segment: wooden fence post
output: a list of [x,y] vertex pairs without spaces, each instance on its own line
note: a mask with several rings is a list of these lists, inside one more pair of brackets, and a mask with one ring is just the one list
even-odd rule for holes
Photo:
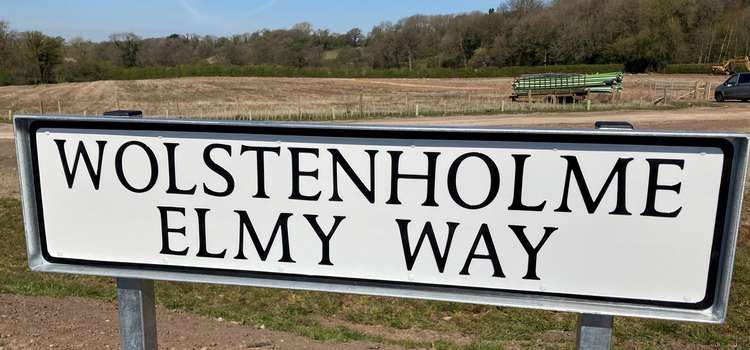
[[405,95],[405,100],[404,111],[405,109],[407,116],[409,112],[409,95],[407,92]]
[[699,98],[698,92],[699,88],[699,81],[696,81],[695,84],[693,94],[693,98],[694,100],[698,100]]
[[364,118],[364,107],[363,98],[363,94],[364,93],[360,92],[359,99],[359,110],[360,118]]
[[298,96],[297,101],[297,110],[298,120],[301,120],[302,115],[301,102],[301,97]]
[[13,119],[12,118],[13,113],[12,109],[9,109],[8,112],[8,119],[9,121]]
[[419,112],[419,104],[415,104],[415,116],[418,117],[419,117],[420,113]]

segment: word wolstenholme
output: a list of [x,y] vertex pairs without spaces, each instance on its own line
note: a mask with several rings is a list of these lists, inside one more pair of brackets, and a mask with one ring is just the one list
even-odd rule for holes
[[[252,208],[278,198],[290,202],[334,202],[361,201],[395,208],[395,217],[383,218],[382,232],[399,236],[404,269],[411,271],[418,259],[429,259],[440,273],[471,275],[473,265],[484,264],[493,278],[544,279],[536,270],[547,246],[566,234],[563,225],[546,225],[542,222],[509,222],[494,227],[480,217],[470,223],[450,220],[418,222],[397,208],[406,204],[427,209],[450,205],[468,216],[496,207],[508,212],[551,212],[570,216],[578,209],[585,215],[637,216],[666,219],[678,217],[683,209],[678,200],[660,204],[660,197],[678,198],[683,184],[673,176],[666,179],[659,176],[665,171],[683,171],[685,160],[677,158],[655,158],[611,157],[611,162],[596,165],[607,170],[594,176],[585,170],[587,161],[571,152],[558,152],[552,161],[559,166],[543,175],[564,185],[531,201],[528,194],[536,190],[525,186],[524,180],[529,174],[529,166],[537,161],[531,152],[511,152],[501,160],[479,149],[450,153],[401,147],[373,146],[345,152],[335,146],[318,147],[312,143],[304,147],[260,145],[249,142],[204,143],[199,153],[179,154],[185,149],[180,142],[145,143],[137,140],[121,143],[100,139],[89,142],[54,139],[59,157],[59,168],[71,191],[84,187],[120,186],[135,197],[153,193],[188,198],[199,194],[214,198],[240,196],[249,206],[231,211],[237,223],[236,239],[230,247],[212,244],[211,218],[213,209],[191,201],[183,201],[197,206],[157,205],[153,210],[159,214],[161,245],[157,253],[166,256],[193,256],[199,258],[267,261],[294,264],[299,262],[290,249],[298,235],[316,235],[320,245],[304,247],[319,252],[319,260],[304,262],[335,267],[337,254],[331,247],[339,236],[357,233],[360,224],[352,221],[346,212],[322,215],[313,211],[297,212],[280,208],[273,227],[259,227]],[[525,272],[518,276],[506,276],[502,250],[521,248],[524,256]],[[178,163],[188,161],[220,181],[186,181]],[[630,169],[638,162],[647,186],[626,191]],[[496,236],[501,233],[514,236],[518,244],[512,247],[496,246]],[[458,234],[472,242],[468,251],[450,250]],[[483,179],[470,192],[461,178],[468,174]],[[127,159],[137,159],[146,171],[134,173]],[[446,271],[448,259],[460,259],[458,271]],[[237,193],[242,182],[251,182],[253,192]],[[641,203],[636,204],[628,197],[630,192],[640,192]],[[291,186],[280,189],[271,184],[284,178]],[[101,182],[104,173],[118,181]],[[508,186],[512,188],[504,198],[501,189]],[[329,176],[321,177],[323,166]],[[405,161],[405,153],[409,153],[410,161]],[[353,189],[344,193],[342,186]],[[438,197],[440,190],[448,195]]]

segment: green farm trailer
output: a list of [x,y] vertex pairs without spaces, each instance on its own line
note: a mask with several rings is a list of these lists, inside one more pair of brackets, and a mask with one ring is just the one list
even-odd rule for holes
[[558,73],[530,74],[514,79],[513,88],[512,100],[524,102],[535,101],[551,103],[574,103],[587,99],[590,93],[601,93],[612,94],[622,90],[623,73],[618,72],[613,73],[590,74]]

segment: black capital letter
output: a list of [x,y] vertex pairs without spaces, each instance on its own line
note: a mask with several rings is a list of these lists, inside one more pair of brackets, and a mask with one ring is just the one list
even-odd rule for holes
[[509,228],[513,231],[525,250],[528,256],[527,274],[522,279],[535,280],[541,279],[536,275],[537,257],[539,252],[552,233],[559,229],[556,227],[544,227],[545,232],[542,238],[535,248],[530,243],[524,232],[526,226],[509,225]]
[[232,175],[223,167],[214,162],[211,156],[211,151],[214,149],[221,149],[227,152],[231,157],[231,146],[226,144],[210,144],[204,149],[203,156],[204,162],[208,167],[210,169],[223,178],[227,184],[225,191],[214,191],[208,188],[204,182],[203,187],[206,194],[218,197],[225,197],[229,195],[233,192],[235,185]]
[[318,169],[311,171],[300,171],[300,154],[303,153],[312,154],[317,158],[319,154],[318,149],[308,148],[288,148],[291,154],[292,166],[292,193],[289,198],[290,199],[312,201],[317,201],[321,194],[320,190],[314,195],[311,196],[300,194],[300,177],[305,176],[312,177],[318,180]]
[[399,162],[402,151],[388,151],[391,157],[391,188],[390,197],[386,204],[401,204],[398,198],[398,180],[403,179],[412,179],[427,180],[427,193],[426,198],[422,206],[438,206],[435,200],[435,182],[437,158],[441,154],[438,152],[423,152],[427,156],[428,164],[428,172],[426,175],[402,174],[399,171]]
[[343,216],[334,216],[334,223],[331,229],[327,235],[320,226],[317,221],[317,215],[306,215],[308,214],[302,216],[304,216],[312,227],[321,241],[322,247],[321,262],[320,260],[319,265],[328,265],[332,266],[333,264],[330,259],[330,241],[338,226],[346,218]]
[[208,252],[207,247],[206,229],[205,228],[206,214],[210,209],[196,208],[196,212],[198,216],[199,236],[199,251],[196,256],[198,257],[217,258],[224,258],[226,253],[226,249],[219,253],[212,253]]
[[[158,165],[156,157],[151,149],[144,143],[137,141],[131,141],[122,145],[118,150],[115,157],[115,168],[117,176],[123,186],[132,192],[139,193],[144,193],[151,189],[155,185],[158,178]],[[123,165],[123,158],[125,150],[131,146],[137,146],[144,150],[149,159],[150,167],[150,178],[148,184],[143,188],[139,189],[132,186],[128,181],[124,174]]]
[[[474,152],[464,154],[457,158],[450,166],[448,174],[448,187],[449,193],[453,200],[462,207],[469,209],[480,209],[488,205],[494,200],[498,193],[499,187],[499,171],[496,165],[489,156],[481,153]],[[458,169],[462,162],[470,157],[475,157],[481,159],[486,165],[490,174],[490,184],[488,194],[484,201],[476,205],[472,205],[465,202],[459,195],[457,187],[457,175]]]
[[275,240],[277,233],[281,232],[282,256],[279,262],[296,263],[291,257],[288,236],[288,219],[293,215],[290,213],[281,213],[278,218],[277,221],[267,245],[263,247],[248,215],[246,211],[236,210],[235,212],[239,215],[240,219],[239,238],[239,245],[238,254],[233,258],[245,260],[247,259],[244,254],[244,232],[246,227],[256,250],[261,260],[266,261]]
[[[462,275],[470,275],[469,271],[470,265],[473,259],[487,259],[491,261],[494,269],[493,277],[497,277],[504,278],[505,276],[502,270],[496,250],[487,224],[482,224],[473,244],[473,245],[462,269],[459,274]],[[481,255],[476,253],[476,252],[480,239],[483,240],[488,252],[488,255]]]
[[628,165],[634,158],[619,158],[605,182],[596,199],[593,199],[587,185],[576,156],[560,156],[567,161],[568,165],[566,174],[565,185],[563,192],[563,197],[559,208],[554,211],[559,212],[571,212],[567,204],[571,178],[571,174],[575,177],[587,210],[590,214],[594,213],[603,199],[608,188],[617,174],[617,201],[616,208],[609,214],[616,215],[632,215],[627,211],[626,204],[626,171]]
[[107,141],[96,141],[99,153],[96,172],[94,171],[92,162],[84,145],[83,141],[79,141],[78,147],[74,159],[72,171],[71,171],[64,149],[65,140],[59,139],[55,139],[54,142],[56,143],[63,167],[64,173],[66,177],[67,183],[70,189],[72,188],[77,170],[79,159],[82,157],[95,189],[99,189],[101,171],[104,149]]
[[328,149],[332,156],[333,162],[332,161],[333,170],[332,174],[333,178],[333,193],[329,201],[342,201],[342,200],[338,192],[338,167],[340,166],[360,191],[367,199],[371,203],[375,203],[375,155],[379,152],[376,150],[365,150],[370,159],[370,185],[369,190],[366,186],[363,181],[359,178],[354,170],[338,150],[334,149]]
[[530,157],[530,155],[522,154],[514,154],[513,157],[515,161],[515,171],[514,192],[513,201],[508,210],[531,211],[542,211],[546,205],[546,201],[544,201],[540,204],[535,206],[528,206],[524,204],[522,199],[523,187],[523,178],[525,163],[526,159]]
[[448,230],[448,237],[442,254],[440,251],[431,222],[426,222],[419,239],[416,245],[412,251],[409,239],[408,228],[408,224],[412,221],[405,219],[396,219],[400,232],[403,250],[407,269],[411,272],[422,245],[426,237],[427,237],[437,265],[438,271],[443,274],[444,271],[455,230],[459,224],[454,222],[447,222]]
[[161,236],[162,248],[159,254],[183,256],[186,256],[188,252],[187,246],[184,250],[178,251],[172,250],[169,246],[169,233],[178,233],[184,236],[186,235],[184,226],[180,228],[170,228],[168,225],[168,212],[175,212],[185,215],[185,208],[177,207],[168,207],[156,206],[160,213],[161,223]]
[[244,154],[247,151],[253,151],[257,152],[256,158],[257,170],[257,184],[258,190],[254,198],[269,198],[265,190],[265,160],[264,153],[267,152],[275,153],[277,156],[280,155],[280,147],[255,147],[242,145],[241,148],[240,155]]
[[644,216],[663,217],[677,217],[683,208],[681,207],[671,212],[661,212],[655,209],[656,193],[660,190],[666,190],[673,191],[679,194],[681,189],[681,182],[673,185],[658,185],[659,166],[663,164],[677,166],[681,169],[684,169],[684,160],[666,159],[646,159],[649,164],[649,181],[647,193],[647,201],[645,211],[640,215]]
[[176,175],[176,166],[175,153],[176,147],[180,145],[176,143],[163,143],[167,149],[168,166],[169,178],[169,186],[166,193],[171,194],[186,194],[190,195],[194,194],[197,188],[197,185],[193,185],[192,189],[181,189],[177,186]]

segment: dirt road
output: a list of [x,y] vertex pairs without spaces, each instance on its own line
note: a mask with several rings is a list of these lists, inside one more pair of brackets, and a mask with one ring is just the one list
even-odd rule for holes
[[489,127],[551,127],[574,128],[591,128],[596,121],[604,120],[627,121],[632,123],[636,128],[657,129],[696,130],[750,131],[750,103],[726,103],[719,107],[703,107],[666,111],[633,111],[627,112],[613,111],[590,113],[585,112],[507,115],[489,116],[422,117],[424,118],[367,120],[361,123],[387,125],[425,125]]
[[14,138],[13,133],[13,129],[11,125],[9,124],[0,123],[0,139],[12,139]]

